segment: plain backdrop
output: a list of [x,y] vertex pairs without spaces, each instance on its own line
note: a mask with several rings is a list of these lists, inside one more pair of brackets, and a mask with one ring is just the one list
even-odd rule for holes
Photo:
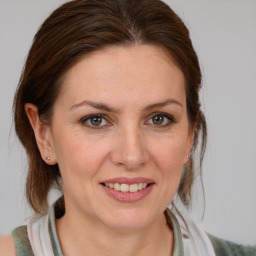
[[[181,16],[190,31],[192,40],[199,57],[203,73],[202,105],[208,122],[208,145],[203,170],[203,175],[206,199],[205,212],[203,224],[207,231],[217,236],[245,244],[256,244],[256,132],[256,0],[175,0],[166,2]],[[51,11],[65,1],[57,0],[0,0],[0,123],[0,234],[7,234],[15,227],[23,223],[32,213],[26,203],[24,195],[24,183],[26,175],[26,158],[23,150],[16,138],[12,123],[12,105],[13,97],[26,56],[34,35],[38,28]],[[200,220],[203,208],[202,193],[200,189],[195,189],[193,215]]]

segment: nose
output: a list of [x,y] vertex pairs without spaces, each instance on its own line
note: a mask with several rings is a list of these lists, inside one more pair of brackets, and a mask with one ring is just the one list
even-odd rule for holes
[[128,170],[132,170],[137,169],[145,165],[149,159],[149,155],[147,149],[146,143],[143,133],[137,128],[128,128],[118,132],[115,136],[115,141],[113,144],[113,149],[111,153],[111,159],[114,164],[122,167]]

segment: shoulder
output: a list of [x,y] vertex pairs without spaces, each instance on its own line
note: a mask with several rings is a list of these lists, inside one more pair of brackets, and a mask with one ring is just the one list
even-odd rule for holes
[[256,256],[256,246],[247,246],[235,243],[225,240],[218,238],[209,234],[208,235],[209,237],[213,246],[215,252],[217,256],[242,256],[240,255],[247,256]]
[[0,256],[13,256],[17,255],[15,253],[15,248],[14,241],[12,235],[7,235],[9,236],[0,237]]

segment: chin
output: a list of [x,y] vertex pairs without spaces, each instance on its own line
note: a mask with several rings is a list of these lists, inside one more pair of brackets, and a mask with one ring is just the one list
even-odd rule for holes
[[150,210],[146,209],[142,210],[136,209],[129,210],[125,209],[120,209],[116,211],[112,211],[109,216],[104,215],[104,223],[109,227],[113,229],[126,230],[137,230],[142,229],[146,227],[151,224],[154,220],[154,216],[149,216]]

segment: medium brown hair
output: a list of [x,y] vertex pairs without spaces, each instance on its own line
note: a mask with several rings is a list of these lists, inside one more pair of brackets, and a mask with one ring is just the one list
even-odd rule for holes
[[29,167],[26,185],[26,196],[31,207],[38,213],[48,209],[47,197],[50,190],[54,185],[61,189],[60,180],[60,173],[57,164],[53,166],[46,164],[42,159],[36,143],[35,137],[24,109],[25,103],[32,103],[37,106],[39,117],[50,125],[53,110],[53,106],[62,86],[62,82],[65,72],[69,69],[83,57],[89,53],[111,45],[118,45],[149,44],[158,45],[167,49],[185,76],[186,86],[186,96],[187,110],[190,127],[195,127],[193,150],[189,163],[185,166],[179,188],[178,193],[182,201],[187,205],[191,200],[191,191],[195,175],[193,163],[193,153],[197,146],[200,131],[202,135],[201,144],[200,164],[202,161],[206,143],[206,123],[203,114],[200,109],[199,92],[201,85],[201,72],[197,56],[192,45],[188,29],[181,20],[168,5],[159,0],[74,0],[64,4],[57,9],[46,19],[35,36],[24,67],[16,93],[14,103],[14,115],[16,132],[28,155]]

